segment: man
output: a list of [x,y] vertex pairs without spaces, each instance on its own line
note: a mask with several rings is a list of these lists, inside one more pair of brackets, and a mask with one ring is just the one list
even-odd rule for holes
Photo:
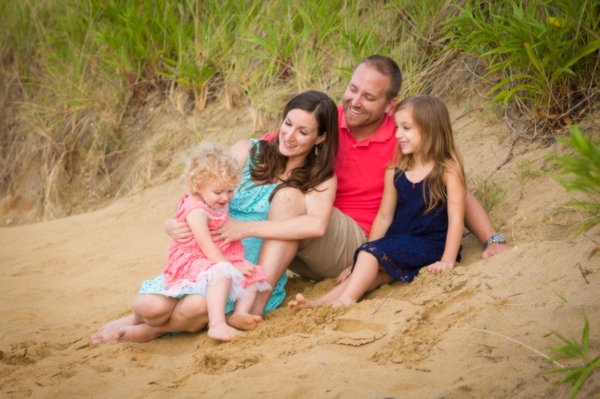
[[[354,71],[339,108],[339,148],[335,163],[335,170],[338,181],[334,210],[325,233],[322,237],[299,241],[285,240],[265,240],[258,263],[272,272],[274,276],[280,276],[288,268],[302,276],[315,280],[334,277],[351,264],[355,249],[366,241],[383,193],[384,171],[392,157],[396,144],[393,114],[401,84],[401,74],[397,64],[389,57],[374,55],[363,60]],[[467,227],[485,246],[481,258],[487,258],[506,250],[508,246],[504,237],[495,232],[487,214],[478,200],[470,192],[466,198],[465,222]],[[273,211],[269,219],[284,220],[298,215],[299,210],[289,206],[289,201],[281,205],[275,197],[271,205]],[[264,295],[257,299],[254,310],[260,315],[269,295]],[[267,135],[267,139],[275,136]]]

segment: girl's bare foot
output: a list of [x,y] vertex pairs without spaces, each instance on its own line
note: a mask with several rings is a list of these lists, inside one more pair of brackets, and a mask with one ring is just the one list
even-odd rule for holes
[[263,321],[262,317],[258,315],[253,315],[248,313],[244,313],[238,312],[240,313],[234,313],[229,317],[227,321],[229,325],[237,329],[242,330],[252,330],[258,327],[258,325]]
[[305,298],[302,294],[298,293],[295,298],[296,299],[292,300],[288,303],[288,307],[292,310],[297,311],[304,309],[312,308],[313,306],[312,302]]
[[227,323],[223,322],[223,323],[215,325],[209,327],[207,334],[210,338],[217,340],[224,341],[228,341],[232,340],[237,337],[242,335],[244,333],[228,325]]
[[119,342],[120,330],[128,326],[134,326],[135,322],[134,315],[129,315],[113,321],[106,324],[93,333],[90,338],[93,343],[98,344],[106,343],[111,342]]
[[160,337],[165,331],[156,327],[150,326],[144,323],[131,326],[126,326],[120,329],[117,339],[117,342],[122,343],[126,342],[141,343],[145,343]]

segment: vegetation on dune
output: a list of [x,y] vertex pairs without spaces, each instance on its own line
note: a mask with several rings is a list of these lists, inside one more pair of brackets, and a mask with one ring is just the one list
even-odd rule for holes
[[76,205],[93,203],[128,191],[127,173],[136,173],[131,166],[123,173],[124,160],[130,156],[140,138],[127,133],[127,124],[144,103],[157,98],[176,99],[182,113],[200,112],[210,103],[222,103],[228,108],[248,107],[255,119],[254,129],[262,128],[260,121],[275,119],[283,103],[293,92],[318,88],[338,99],[354,65],[367,54],[383,53],[397,60],[405,77],[401,96],[430,91],[436,82],[446,79],[448,64],[464,51],[474,53],[489,70],[484,78],[492,96],[513,120],[527,121],[518,132],[525,139],[551,139],[566,132],[565,126],[582,117],[598,98],[598,84],[600,0],[544,0],[491,2],[436,0],[375,2],[363,0],[304,1],[158,0],[154,2],[105,0],[64,0],[26,1],[0,2],[0,52],[2,59],[0,66],[0,196],[5,204],[29,202],[41,218],[59,217],[78,210]]

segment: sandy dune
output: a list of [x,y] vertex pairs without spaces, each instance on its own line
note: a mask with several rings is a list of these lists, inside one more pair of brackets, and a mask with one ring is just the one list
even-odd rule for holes
[[[552,331],[579,338],[586,315],[591,324],[590,353],[600,353],[600,257],[587,258],[598,232],[574,238],[567,230],[577,216],[557,209],[568,197],[548,173],[520,181],[514,175],[520,163],[515,158],[493,175],[506,192],[501,204],[491,212],[495,222],[512,241],[512,249],[487,261],[478,259],[482,248],[469,234],[463,241],[464,261],[452,272],[437,276],[423,273],[411,284],[398,283],[381,288],[353,307],[342,309],[321,308],[295,314],[284,308],[272,313],[258,329],[231,343],[216,343],[202,334],[180,334],[141,345],[131,344],[94,346],[88,336],[104,322],[126,314],[141,281],[162,270],[168,239],[161,227],[180,195],[179,182],[171,182],[134,194],[98,211],[47,222],[0,229],[0,262],[3,274],[0,284],[0,397],[70,398],[74,397],[127,398],[566,398],[569,386],[554,384],[558,377],[539,374],[551,367],[546,357],[559,342]],[[487,176],[506,158],[510,143],[499,139],[502,126],[484,123],[476,112],[456,120],[455,126],[469,175]],[[309,298],[322,294],[334,284],[333,279],[316,284],[294,277],[289,286],[290,295],[304,290]],[[517,148],[517,159],[538,167],[555,148]],[[580,398],[600,395],[600,373],[596,373],[583,389]]]

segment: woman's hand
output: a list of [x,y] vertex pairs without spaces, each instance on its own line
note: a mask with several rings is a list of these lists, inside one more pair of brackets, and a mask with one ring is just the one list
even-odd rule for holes
[[222,240],[224,244],[234,241],[240,240],[250,236],[250,233],[248,228],[248,224],[249,223],[233,219],[229,219],[224,225],[214,231],[217,235],[218,239]]
[[431,273],[437,274],[445,271],[450,270],[454,267],[455,263],[454,262],[438,261],[426,267],[428,271],[433,272]]
[[191,230],[186,222],[181,222],[174,218],[168,218],[164,224],[164,228],[167,234],[174,240],[181,243],[187,242],[191,239],[193,235]]

